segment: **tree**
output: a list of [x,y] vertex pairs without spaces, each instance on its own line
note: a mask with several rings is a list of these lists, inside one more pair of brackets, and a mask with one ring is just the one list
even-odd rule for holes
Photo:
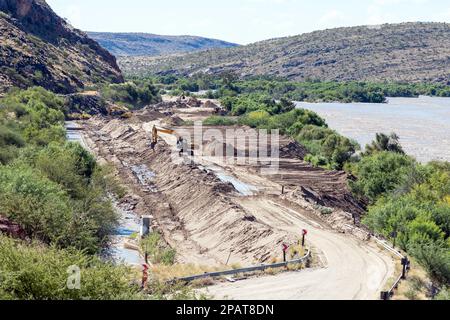
[[393,191],[403,183],[408,173],[412,169],[415,164],[415,160],[408,156],[398,153],[382,151],[384,152],[378,152],[370,156],[363,157],[361,161],[355,166],[355,174],[357,177],[357,181],[350,181],[350,185],[352,190],[357,196],[367,198],[372,204],[381,196]]
[[372,143],[366,146],[366,152],[362,155],[368,156],[373,154],[377,152],[387,151],[394,152],[401,154],[405,154],[399,141],[400,138],[394,133],[387,135],[383,133],[376,133],[376,139]]

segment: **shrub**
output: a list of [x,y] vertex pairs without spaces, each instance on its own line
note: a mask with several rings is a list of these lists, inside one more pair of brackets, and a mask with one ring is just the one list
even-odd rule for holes
[[0,125],[0,147],[11,146],[19,147],[19,148],[24,146],[25,142],[23,138],[18,132],[14,131],[7,127],[3,125]]
[[203,121],[203,125],[208,126],[232,126],[237,124],[237,121],[234,119],[228,117],[218,116],[211,116]]
[[325,166],[332,169],[342,169],[345,163],[350,160],[350,159],[359,148],[359,145],[355,142],[338,134],[338,133],[326,127],[308,124],[310,125],[304,125],[297,137],[297,140],[307,148],[311,155],[309,156],[308,160],[316,166]]
[[144,252],[148,254],[151,261],[156,264],[173,265],[175,261],[176,251],[168,246],[163,240],[160,234],[156,232],[152,232],[145,238],[141,242],[141,246]]
[[145,81],[141,81],[129,82],[122,84],[110,84],[103,87],[100,91],[103,98],[114,101],[116,103],[122,103],[132,108],[139,108],[149,104],[161,102],[161,98],[159,94],[159,90],[154,86],[152,82],[143,80]]
[[372,204],[381,196],[395,190],[405,179],[408,172],[412,169],[415,164],[414,160],[408,156],[396,153],[388,152],[381,152],[375,154],[372,156],[362,158],[361,162],[356,165],[355,169],[355,173],[358,178],[355,182],[351,181],[350,185],[354,193],[359,196],[368,198]]
[[[39,300],[90,300],[145,299],[144,295],[139,292],[139,287],[133,283],[133,272],[125,266],[116,266],[100,261],[97,257],[88,256],[80,250],[63,250],[44,246],[37,243],[28,245],[0,236],[0,299]],[[70,274],[68,271],[70,266],[77,266],[81,270],[80,289],[69,289],[67,285]],[[73,283],[69,279],[69,284]]]
[[[89,184],[84,185],[86,190],[84,196],[78,200],[71,199],[68,192],[60,185],[46,177],[42,172],[24,164],[19,164],[12,166],[0,167],[0,212],[7,217],[20,224],[33,239],[38,239],[48,244],[53,244],[61,248],[74,247],[86,250],[91,253],[97,252],[107,239],[107,237],[116,226],[118,217],[104,191],[96,185],[95,179]],[[67,174],[74,178],[72,171]]]
[[270,120],[270,115],[267,111],[261,110],[259,111],[254,111],[249,113],[242,118],[240,119],[240,123],[247,125],[253,128],[262,128],[267,127]]

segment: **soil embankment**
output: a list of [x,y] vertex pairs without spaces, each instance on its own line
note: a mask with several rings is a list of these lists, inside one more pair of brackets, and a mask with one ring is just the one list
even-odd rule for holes
[[[354,218],[358,218],[363,209],[348,191],[345,173],[314,168],[302,161],[302,147],[294,145],[287,137],[281,137],[279,142],[280,154],[277,172],[264,172],[265,161],[242,164],[228,161],[215,152],[230,147],[215,138],[202,140],[202,152],[193,160],[187,155],[180,157],[176,149],[177,138],[170,134],[162,134],[154,151],[149,146],[153,125],[167,126],[179,117],[184,116],[192,111],[183,110],[183,115],[177,114],[176,110],[167,111],[149,109],[135,113],[129,120],[114,120],[97,117],[83,123],[86,144],[101,160],[113,164],[129,192],[126,199],[137,214],[154,216],[153,226],[162,233],[167,243],[177,251],[177,262],[219,267],[225,264],[246,266],[271,262],[274,258],[281,259],[281,243],[296,244],[299,240],[302,228],[308,230],[307,245],[313,249],[316,269],[248,280],[241,282],[210,287],[210,291],[218,297],[227,295],[233,298],[375,299],[394,269],[392,259],[367,241],[369,234],[354,224]],[[228,128],[214,127],[218,135]],[[194,130],[189,125],[177,129]],[[278,286],[273,284],[276,279],[281,281]],[[242,150],[234,149],[233,153],[239,154]]]
[[170,147],[163,142],[157,145],[156,150],[152,151],[148,146],[149,139],[140,122],[115,120],[108,122],[97,118],[86,123],[87,143],[95,153],[106,161],[114,164],[118,170],[122,179],[130,188],[138,202],[137,213],[154,215],[156,227],[162,231],[167,242],[177,250],[179,261],[187,263],[210,264],[225,264],[231,251],[230,263],[246,265],[267,261],[277,252],[283,241],[295,239],[286,232],[274,232],[271,227],[259,222],[234,200],[239,194],[234,188],[200,166],[192,165],[179,165],[172,162]]

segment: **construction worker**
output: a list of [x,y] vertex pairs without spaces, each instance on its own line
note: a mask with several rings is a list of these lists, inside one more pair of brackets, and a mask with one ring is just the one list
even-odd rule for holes
[[153,126],[152,133],[152,139],[151,144],[150,146],[152,150],[155,150],[156,145],[158,141],[158,132],[156,126]]
[[184,141],[182,137],[179,137],[177,140],[177,147],[179,151],[179,156],[181,157],[184,152],[185,146],[185,145]]

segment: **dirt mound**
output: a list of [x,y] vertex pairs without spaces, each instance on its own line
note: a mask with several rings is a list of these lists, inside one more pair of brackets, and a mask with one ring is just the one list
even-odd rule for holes
[[306,187],[302,186],[295,191],[299,195],[311,203],[321,206],[325,207],[334,208],[338,208],[347,212],[356,214],[358,216],[364,213],[364,204],[356,200],[350,192],[329,193],[325,193]]
[[288,143],[288,144],[280,146],[280,157],[283,158],[288,158],[299,159],[303,160],[308,153],[308,150],[302,145],[297,142],[293,141],[292,141]]
[[207,108],[215,109],[219,107],[219,106],[212,102],[213,101],[208,100],[204,103],[204,107]]
[[203,147],[203,156],[212,157],[220,157],[229,156],[236,157],[238,154],[238,150],[231,145],[228,144],[217,140],[212,140],[212,141],[205,143]]
[[179,117],[175,115],[174,115],[165,120],[168,126],[180,126],[184,124],[184,120]]
[[[95,142],[95,146],[90,147],[99,157],[103,157],[116,165],[121,176],[142,201],[135,206],[141,214],[150,214],[154,216],[158,227],[169,244],[177,250],[178,261],[187,263],[210,264],[224,264],[230,255],[229,263],[238,263],[244,265],[266,262],[273,257],[279,255],[279,248],[284,241],[296,241],[293,237],[286,232],[279,231],[260,222],[236,203],[232,195],[235,190],[231,184],[223,183],[214,175],[194,165],[178,164],[172,161],[172,150],[162,141],[156,147],[156,151],[149,150],[146,143],[146,132],[127,123],[113,120],[108,123],[99,119],[92,119],[87,122],[89,126],[87,141]],[[133,172],[133,167],[144,165],[155,175],[151,177],[152,188],[145,188]]]
[[146,107],[141,110],[134,112],[134,116],[139,120],[143,122],[148,122],[165,117],[165,115],[159,111],[157,105],[153,106]]
[[212,191],[216,192],[217,193],[228,193],[235,192],[236,190],[233,185],[232,183],[219,183],[214,186],[213,185]]

